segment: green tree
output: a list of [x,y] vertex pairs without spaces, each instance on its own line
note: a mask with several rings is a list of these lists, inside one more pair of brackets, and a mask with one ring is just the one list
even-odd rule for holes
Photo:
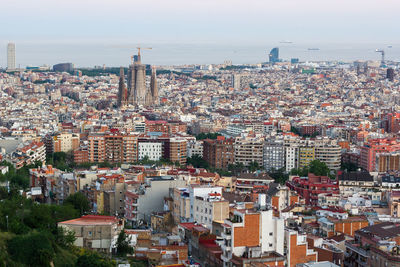
[[259,162],[253,161],[247,166],[247,169],[251,172],[255,172],[257,170],[261,169],[258,163]]
[[289,177],[290,176],[286,173],[285,172],[284,168],[281,168],[277,170],[273,169],[268,172],[269,175],[273,178],[276,183],[285,184]]
[[235,175],[237,175],[243,172],[246,168],[243,163],[239,162],[234,163],[236,164],[229,164],[228,166],[228,170],[232,172]]
[[218,136],[221,136],[221,134],[217,133],[201,133],[197,135],[196,134],[196,138],[197,140],[210,139],[217,139]]
[[89,267],[87,266],[94,267],[110,267],[114,266],[111,261],[101,257],[98,253],[90,251],[85,251],[84,254],[83,254],[79,256],[75,265],[77,267]]
[[69,195],[65,201],[64,202],[65,205],[70,205],[80,212],[80,215],[82,215],[90,210],[90,205],[89,201],[86,196],[82,193],[81,192],[77,192],[77,193]]
[[351,162],[341,162],[341,170],[347,170],[349,172],[353,171],[357,171],[359,167],[355,164]]
[[121,256],[126,256],[127,254],[131,254],[133,253],[133,249],[129,244],[130,239],[128,237],[125,232],[125,230],[122,230],[119,234],[117,241],[117,254]]
[[325,163],[318,160],[314,160],[310,162],[309,167],[309,172],[319,176],[328,176],[330,172],[329,168],[328,167]]
[[26,235],[17,236],[8,241],[7,248],[8,246],[8,251],[12,259],[13,260],[29,266],[50,266],[50,262],[52,261],[55,254],[54,247],[53,249],[51,238],[48,233],[40,232],[33,232]]
[[204,158],[198,155],[194,155],[191,157],[187,158],[187,165],[191,165],[195,168],[201,168],[208,169],[209,167],[209,166],[208,162],[203,159]]

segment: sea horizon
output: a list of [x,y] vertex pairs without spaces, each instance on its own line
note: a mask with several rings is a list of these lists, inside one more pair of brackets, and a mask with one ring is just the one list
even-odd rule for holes
[[[164,42],[140,44],[141,47],[151,47],[151,50],[142,50],[142,63],[163,66],[179,65],[208,64],[221,64],[228,59],[234,64],[256,64],[268,61],[268,55],[270,50],[275,47],[279,47],[280,52],[279,57],[283,60],[288,61],[292,58],[298,58],[301,62],[324,61],[333,61],[352,62],[358,60],[366,60],[381,61],[381,53],[374,52],[378,49],[383,49],[385,53],[385,60],[400,62],[400,43],[394,43],[307,43],[299,43],[282,40],[282,42],[255,44],[237,44],[231,43],[227,44],[207,42],[191,43],[170,43]],[[78,43],[74,42],[48,42],[44,43],[38,42],[16,42],[16,61],[18,67],[50,65],[67,62],[73,63],[76,68],[90,68],[96,66],[116,67],[129,65],[131,55],[137,54],[137,43],[131,42],[101,42],[97,43],[89,42]],[[7,42],[0,42],[0,56],[0,66],[4,68],[6,64],[6,50]],[[319,50],[309,50],[309,48],[316,48]]]

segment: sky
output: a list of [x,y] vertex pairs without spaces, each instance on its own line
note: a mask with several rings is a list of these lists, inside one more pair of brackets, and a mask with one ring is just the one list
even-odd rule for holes
[[[252,45],[273,44],[287,39],[297,44],[326,44],[343,43],[362,44],[367,43],[400,44],[400,18],[397,13],[400,8],[400,1],[396,0],[141,0],[126,0],[0,0],[0,15],[2,19],[0,35],[0,51],[6,47],[6,43],[11,41],[23,47],[38,45],[66,45],[95,44],[110,45],[121,48],[139,44],[185,44]],[[0,66],[4,60],[0,56]]]

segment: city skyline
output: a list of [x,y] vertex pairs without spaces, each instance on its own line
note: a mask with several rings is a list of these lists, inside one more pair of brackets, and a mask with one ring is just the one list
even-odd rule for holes
[[[136,53],[136,47],[140,45],[153,47],[152,51],[145,51],[143,56],[148,64],[157,65],[213,64],[220,64],[227,60],[231,60],[233,64],[255,64],[268,61],[270,50],[277,46],[280,51],[279,57],[287,62],[292,58],[299,58],[301,62],[314,61],[339,61],[350,62],[358,60],[365,60],[380,61],[380,55],[374,51],[378,49],[384,49],[387,61],[400,61],[400,44],[392,43],[356,43],[352,44],[340,43],[325,44],[313,43],[289,43],[279,42],[256,45],[252,44],[243,45],[229,44],[166,44],[130,42],[119,45],[108,43],[69,44],[53,43],[55,44],[22,42],[15,45],[18,46],[16,67],[51,65],[67,62],[71,62],[77,67],[86,67],[103,66],[118,67],[129,64],[129,58]],[[0,67],[7,68],[7,43],[0,43],[0,51],[4,51],[0,56]],[[317,51],[307,49],[316,47],[321,48]]]

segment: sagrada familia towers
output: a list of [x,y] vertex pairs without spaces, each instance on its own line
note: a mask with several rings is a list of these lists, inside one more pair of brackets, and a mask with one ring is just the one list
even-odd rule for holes
[[156,71],[154,67],[152,69],[150,85],[150,89],[146,85],[146,65],[141,63],[140,49],[138,55],[133,57],[134,59],[129,67],[127,77],[127,87],[125,84],[125,80],[124,69],[122,66],[120,70],[120,75],[118,97],[118,107],[129,105],[144,106],[150,106],[158,104],[158,89],[156,75]]

